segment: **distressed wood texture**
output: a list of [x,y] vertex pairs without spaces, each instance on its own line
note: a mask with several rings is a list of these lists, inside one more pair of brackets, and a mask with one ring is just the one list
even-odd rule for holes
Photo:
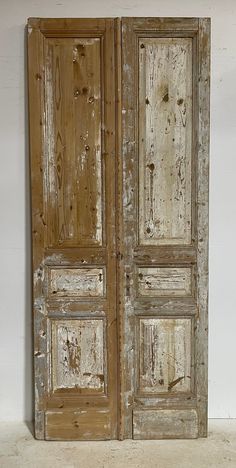
[[35,436],[41,439],[102,439],[117,438],[117,341],[116,306],[115,161],[116,146],[115,131],[116,118],[115,95],[115,27],[113,19],[33,19],[28,22],[30,133],[34,291],[35,409]]
[[189,392],[191,388],[191,319],[181,319],[171,318],[173,319],[141,318],[139,325],[139,335],[136,346],[139,351],[138,366],[137,373],[139,377],[137,386],[137,390],[142,393],[183,392]]
[[159,268],[151,267],[146,268],[144,267],[138,269],[138,292],[140,296],[152,296],[156,297],[165,296],[191,296],[191,291],[192,275],[191,268],[187,268],[181,267],[177,268],[163,267]]
[[62,268],[49,268],[49,277],[48,281],[49,287],[49,294],[52,296],[63,296],[90,297],[102,297],[104,294],[104,272],[102,268]]
[[209,93],[210,55],[210,20],[206,18],[41,19],[30,18],[28,24],[28,57],[32,215],[35,414],[35,434],[37,438],[51,440],[91,440],[135,438],[191,438],[207,436],[208,228]]
[[122,296],[123,319],[120,325],[121,347],[123,354],[121,369],[122,419],[120,438],[180,438],[207,436],[207,366],[208,212],[209,94],[209,54],[210,20],[205,18],[122,18],[122,160],[123,191],[121,231],[123,235],[122,261],[125,269],[119,285]]
[[110,432],[111,432],[109,411],[106,409],[86,408],[83,410],[70,411],[64,412],[59,410],[57,411],[46,411],[46,426],[45,439],[48,440],[81,440],[79,439],[88,440],[105,440],[110,439]]
[[191,244],[191,155],[192,133],[192,38],[140,38],[138,45],[139,77],[138,112],[139,120],[138,124],[139,148],[139,243],[145,245]]
[[101,125],[105,126],[102,118],[101,53],[101,38],[60,38],[46,40],[46,84],[45,89],[46,117],[45,134],[47,156],[48,186],[48,235],[48,244],[53,246],[58,245],[86,245],[95,244],[102,245],[102,164],[101,160],[102,144]]
[[80,392],[104,392],[104,376],[105,372],[104,365],[104,342],[103,319],[91,320],[81,320],[56,320],[52,321],[52,385],[54,391],[60,389],[66,390],[71,389],[79,389]]
[[133,416],[134,433],[133,438],[136,439],[173,439],[184,438],[188,439],[197,438],[198,432],[197,412],[193,409],[184,410],[168,409],[163,410],[159,409],[160,410],[134,411]]

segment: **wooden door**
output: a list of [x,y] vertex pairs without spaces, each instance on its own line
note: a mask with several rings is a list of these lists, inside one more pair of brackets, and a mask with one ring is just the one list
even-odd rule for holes
[[119,206],[123,213],[120,231],[123,242],[120,284],[123,311],[121,325],[121,437],[140,439],[165,438],[191,438],[207,435],[207,336],[208,180],[209,96],[209,19],[173,18],[124,18],[122,22],[122,112],[123,191]]
[[207,435],[207,302],[209,82],[209,19],[185,18],[125,18],[115,19],[30,19],[28,28],[29,40],[29,86],[34,294],[35,416],[36,438],[64,440],[75,439],[79,440],[121,438],[189,438]]
[[28,23],[30,136],[32,187],[32,223],[34,291],[35,421],[36,438],[49,439],[104,439],[117,438],[117,341],[116,296],[115,177],[115,51],[114,20],[108,19],[30,19]]

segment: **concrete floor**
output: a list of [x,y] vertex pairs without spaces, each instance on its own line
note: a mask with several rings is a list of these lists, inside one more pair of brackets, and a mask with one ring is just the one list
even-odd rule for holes
[[27,468],[102,468],[196,468],[236,468],[236,420],[210,420],[209,427],[209,435],[208,439],[160,441],[127,441],[121,442],[117,441],[101,442],[47,442],[34,440],[30,430],[25,423],[0,423],[0,468],[18,467]]

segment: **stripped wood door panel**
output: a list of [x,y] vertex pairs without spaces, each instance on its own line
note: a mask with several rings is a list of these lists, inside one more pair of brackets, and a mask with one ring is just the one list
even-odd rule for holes
[[30,19],[28,25],[29,67],[30,141],[31,153],[32,199],[33,263],[34,273],[34,343],[35,365],[35,432],[37,438],[56,439],[104,439],[117,438],[117,362],[115,196],[115,31],[114,20],[78,19]]
[[122,54],[122,164],[123,192],[120,201],[121,222],[120,229],[122,259],[120,281],[121,308],[122,313],[120,354],[121,370],[121,423],[120,436],[124,438],[146,439],[153,438],[192,438],[207,435],[207,324],[208,180],[209,98],[209,47],[210,19],[186,18],[123,18],[121,30]]
[[187,244],[191,243],[191,154],[192,132],[192,40],[188,38],[144,38],[139,39],[139,69],[138,116],[139,158],[140,162],[139,179],[139,239],[141,245],[154,245]]
[[208,197],[209,85],[209,50],[210,20],[203,18],[108,18],[104,19],[30,19],[28,24],[30,137],[32,197],[32,219],[34,294],[35,428],[36,438],[62,440],[97,440],[117,438],[191,438],[207,435],[207,375]]

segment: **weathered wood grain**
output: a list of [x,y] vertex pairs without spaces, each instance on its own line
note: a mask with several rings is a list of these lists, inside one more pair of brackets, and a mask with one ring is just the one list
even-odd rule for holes
[[104,294],[104,272],[102,268],[82,268],[78,269],[72,268],[50,268],[49,271],[49,276],[48,280],[49,284],[49,295],[53,295],[55,297],[70,297],[74,296],[83,297],[102,297]]
[[102,195],[101,128],[103,124],[101,112],[101,94],[102,90],[101,77],[101,44],[99,38],[73,39],[54,39],[46,40],[46,84],[45,88],[46,116],[46,136],[45,134],[48,168],[47,174],[48,194],[48,237],[49,245],[83,245],[102,244]]
[[141,393],[179,392],[185,392],[190,391],[191,385],[191,320],[186,318],[184,319],[174,318],[170,319],[146,318],[141,318],[139,326],[139,339],[137,343],[137,348],[139,351],[139,381],[138,388]]
[[35,403],[35,436],[39,439],[44,439],[44,407],[43,405],[44,397],[48,390],[47,367],[48,367],[47,354],[47,341],[45,338],[47,331],[47,321],[45,307],[45,301],[43,291],[43,256],[45,232],[43,186],[44,182],[43,177],[43,173],[45,169],[42,158],[43,148],[43,121],[44,111],[43,88],[43,58],[44,38],[40,31],[29,26],[28,33],[28,75],[29,97],[30,144],[31,166],[31,195],[32,217],[32,241],[33,245],[32,254],[32,259],[33,281],[32,279],[33,299],[34,345],[33,344],[34,360],[34,381]]
[[138,270],[138,294],[141,296],[157,296],[191,296],[191,284],[192,282],[191,275],[192,277],[191,268],[175,267],[177,268],[163,267],[146,267],[140,267]]
[[132,30],[132,20],[123,17],[121,26],[122,52],[122,106],[121,110],[122,126],[122,162],[120,169],[122,180],[122,191],[121,200],[122,210],[121,227],[123,235],[123,248],[122,253],[124,270],[123,268],[122,289],[119,291],[122,296],[122,309],[121,313],[123,317],[121,334],[123,355],[121,371],[122,405],[122,424],[120,438],[132,438],[132,410],[135,385],[134,375],[135,363],[135,339],[134,335],[135,325],[134,316],[135,282],[134,261],[133,252],[136,245],[138,245],[137,228],[137,167],[136,142],[137,140],[135,132],[136,105],[135,70],[136,45],[135,36]]
[[181,410],[177,409],[135,411],[134,411],[133,415],[134,435],[134,439],[179,439],[183,438],[188,439],[197,438],[198,434],[198,422],[196,410],[192,409]]
[[209,207],[209,144],[210,122],[210,18],[199,18],[199,25],[198,53],[197,70],[197,78],[199,83],[198,98],[198,136],[199,134],[197,159],[198,163],[197,170],[198,175],[197,182],[197,252],[197,297],[198,313],[196,316],[196,341],[195,358],[197,403],[199,423],[199,437],[207,437],[208,417],[208,311],[208,241],[209,217],[208,213]]
[[172,245],[168,246],[139,246],[134,249],[134,253],[135,263],[140,264],[174,264],[172,265],[181,264],[195,264],[197,259],[196,248],[195,246],[175,246]]
[[[122,348],[126,357],[121,369],[123,420],[123,437],[153,438],[184,437],[194,437],[206,435],[207,372],[205,368],[207,352],[203,340],[207,340],[207,229],[208,223],[207,206],[208,186],[209,88],[209,19],[157,18],[123,18],[122,23],[122,119],[123,171],[123,213],[122,217],[124,274],[123,279],[123,339]],[[161,349],[165,353],[168,342],[171,348],[177,346],[183,373],[165,379],[165,389],[162,393],[159,375],[171,364],[161,354]],[[180,289],[183,296],[173,295],[173,289],[164,289],[158,274],[169,269],[169,275],[165,282],[173,286],[173,271],[187,271],[187,283]],[[189,325],[183,325],[179,334],[173,332],[181,321]],[[156,416],[158,407],[167,411],[163,416]],[[164,323],[171,323],[171,332],[165,332]],[[138,329],[135,342],[134,332],[136,323],[142,324]],[[187,368],[191,379],[183,379]],[[158,290],[157,297],[153,297],[153,288]],[[178,422],[179,409],[183,423]],[[164,295],[159,297],[159,287]],[[181,392],[181,381],[185,388]],[[132,419],[133,411],[137,416]],[[147,276],[149,284],[145,286]]]
[[95,440],[114,438],[171,438],[207,436],[207,352],[208,218],[209,86],[209,50],[210,20],[194,18],[45,19],[29,19],[29,82],[34,300],[35,408],[35,430],[37,438],[64,440],[74,439]]
[[104,364],[104,325],[102,319],[90,320],[52,320],[52,376],[53,390],[74,388],[72,389],[80,391],[87,389],[91,389],[97,392],[104,392],[104,383],[106,370]]
[[[35,19],[29,19],[29,91],[30,113],[32,202],[33,223],[34,289],[35,381],[35,430],[37,438],[79,438],[104,439],[117,437],[117,331],[116,308],[116,260],[115,207],[115,157],[116,147],[115,128],[116,124],[115,93],[115,35],[113,19]],[[72,419],[75,410],[87,415],[84,424],[87,430],[79,430],[69,423],[67,408],[70,408]],[[87,411],[92,395],[95,412]],[[60,417],[55,420],[53,415],[60,407]],[[101,331],[102,323],[106,323],[106,331]],[[106,417],[100,417],[100,410],[106,413]],[[50,418],[46,413],[48,407],[51,412]],[[52,273],[49,285],[48,271]],[[71,364],[66,368],[66,362]]]
[[45,264],[49,266],[57,265],[64,266],[70,266],[77,267],[89,265],[106,265],[106,248],[95,248],[85,247],[87,248],[79,247],[75,247],[71,248],[62,248],[64,249],[56,248],[45,248]]
[[157,297],[143,296],[145,297],[137,296],[134,301],[135,316],[148,316],[158,314],[156,315],[165,317],[170,316],[188,316],[190,317],[196,315],[197,311],[196,297],[166,297],[168,296]]
[[110,439],[111,428],[109,414],[106,409],[92,409],[85,408],[84,410],[66,411],[46,411],[46,431],[45,438],[48,440],[80,440],[78,439],[87,440],[103,440]]
[[150,245],[191,244],[191,153],[192,131],[192,38],[141,38],[139,42],[139,93],[138,97],[139,133],[139,240],[142,245]]

